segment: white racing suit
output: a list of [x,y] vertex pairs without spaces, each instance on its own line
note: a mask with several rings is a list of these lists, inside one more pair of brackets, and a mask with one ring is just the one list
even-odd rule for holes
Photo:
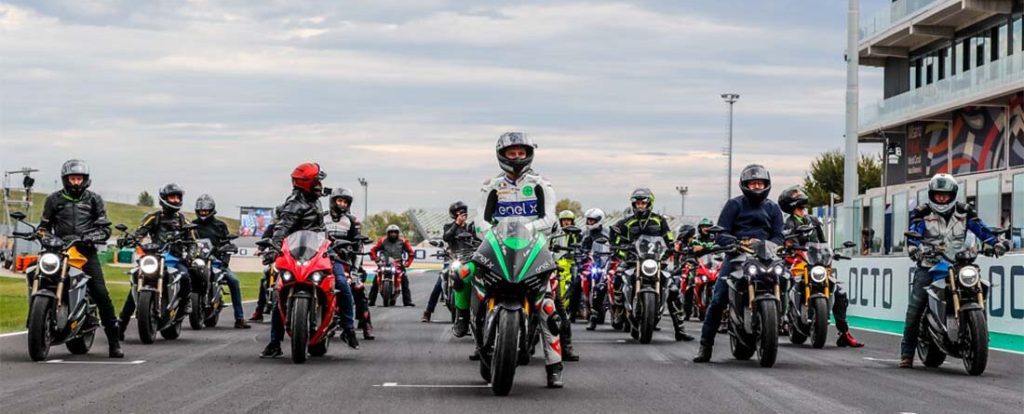
[[[494,223],[505,220],[516,220],[525,223],[528,230],[550,236],[557,222],[555,207],[557,200],[555,193],[550,183],[532,170],[526,170],[515,182],[504,173],[488,180],[483,183],[475,224],[477,236],[482,239]],[[534,309],[539,310],[541,335],[544,343],[545,362],[547,366],[562,364],[562,345],[559,337],[552,334],[548,324],[548,319],[557,313],[550,285],[545,292],[541,292],[534,304]],[[478,303],[482,303],[482,292],[474,288]],[[484,312],[477,312],[478,317],[482,317]]]

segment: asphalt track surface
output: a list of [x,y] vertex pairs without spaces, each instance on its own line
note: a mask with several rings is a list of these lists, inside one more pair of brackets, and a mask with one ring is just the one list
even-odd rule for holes
[[[195,332],[186,327],[180,339],[142,346],[132,323],[125,346],[126,360],[106,359],[106,340],[99,334],[91,355],[71,356],[62,345],[52,348],[48,364],[29,361],[24,334],[0,337],[0,413],[226,412],[265,413],[270,412],[475,413],[607,412],[788,413],[903,413],[1024,413],[1024,355],[992,351],[987,372],[982,377],[967,377],[959,360],[949,359],[940,369],[897,369],[895,360],[900,337],[859,331],[855,333],[869,345],[861,349],[837,349],[832,342],[822,351],[783,342],[776,366],[768,369],[758,367],[756,361],[732,360],[726,335],[719,335],[713,364],[692,364],[697,342],[679,343],[670,338],[669,320],[664,319],[652,345],[641,345],[607,326],[589,333],[579,324],[574,326],[576,348],[582,355],[581,362],[567,363],[564,390],[546,389],[543,362],[539,357],[517,371],[515,387],[509,397],[495,397],[479,376],[477,363],[467,360],[472,347],[470,338],[454,339],[442,315],[429,324],[419,322],[435,272],[412,277],[416,308],[372,308],[378,340],[363,341],[358,351],[333,343],[328,355],[297,366],[287,357],[268,361],[256,357],[268,339],[269,324],[256,324],[250,331],[226,328],[229,313],[222,317],[222,327]],[[689,329],[695,333],[700,327],[691,322]]]

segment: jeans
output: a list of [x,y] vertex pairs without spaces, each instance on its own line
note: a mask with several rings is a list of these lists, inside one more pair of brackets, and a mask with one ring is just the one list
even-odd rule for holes
[[706,346],[712,346],[720,324],[722,316],[729,303],[729,294],[728,278],[733,266],[731,261],[728,257],[722,264],[715,284],[713,288],[713,294],[711,302],[708,307],[706,316],[703,322],[700,343]]
[[342,316],[341,320],[343,329],[350,330],[354,329],[354,300],[353,295],[343,263],[333,262],[333,272],[335,276],[335,283],[336,297],[338,301],[338,306]]
[[921,321],[927,306],[927,294],[925,289],[933,282],[928,268],[920,267],[914,271],[912,280],[911,295],[906,314],[904,331],[901,343],[901,357],[906,358],[913,358],[917,346]]
[[233,271],[226,267],[223,270],[227,284],[229,288],[235,320],[240,320],[244,319],[244,315],[243,310],[239,279],[238,278]]
[[445,277],[445,273],[443,271],[438,277],[429,298],[426,310],[429,313],[433,313],[439,301],[443,288],[442,278]]

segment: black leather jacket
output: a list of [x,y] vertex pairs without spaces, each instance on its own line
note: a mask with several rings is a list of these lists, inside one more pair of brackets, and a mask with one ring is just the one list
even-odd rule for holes
[[306,230],[320,231],[324,230],[323,210],[321,209],[318,196],[308,194],[296,189],[278,209],[278,216],[271,239],[276,246],[280,246],[284,239],[289,235],[297,231]]
[[[194,236],[191,232],[183,233],[182,227],[187,223],[187,219],[182,213],[175,211],[166,211],[162,209],[147,214],[143,219],[142,223],[132,236],[138,241],[147,235],[153,243],[165,243],[177,237],[181,236],[188,240],[194,240]],[[180,258],[183,257],[184,248],[180,245],[176,245],[171,248],[171,253]]]
[[59,237],[76,236],[92,240],[97,243],[105,242],[111,235],[110,224],[102,197],[87,190],[78,199],[65,195],[62,191],[54,192],[47,197],[44,204],[42,217],[38,228]]
[[[445,224],[442,238],[448,245],[450,252],[472,252],[475,248],[477,238],[473,231],[476,228],[473,222],[468,221],[462,226],[458,226],[454,221]],[[465,238],[458,237],[466,234],[470,235],[474,241],[469,243],[464,242]]]

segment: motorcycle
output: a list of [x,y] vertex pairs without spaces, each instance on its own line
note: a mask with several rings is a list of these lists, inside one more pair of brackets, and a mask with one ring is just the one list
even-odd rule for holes
[[605,322],[606,307],[604,303],[608,293],[610,282],[608,276],[612,255],[607,238],[602,237],[594,240],[589,256],[582,267],[582,285],[587,316],[590,322],[588,329],[593,330],[596,326]]
[[[990,284],[982,278],[979,266],[974,263],[978,256],[978,249],[961,241],[946,244],[924,239],[921,234],[914,232],[905,232],[907,239],[920,241],[922,263],[936,263],[928,269],[933,281],[926,289],[928,300],[927,311],[921,321],[918,343],[918,356],[926,367],[939,367],[948,356],[961,359],[968,375],[979,376],[986,370],[989,348],[989,338],[985,302]],[[991,248],[986,247],[982,254],[997,256]],[[1005,233],[1003,229],[991,229],[996,234]]]
[[402,280],[405,275],[405,271],[400,260],[389,258],[386,253],[381,253],[377,261],[377,273],[374,282],[377,286],[383,302],[382,306],[386,307],[395,306],[398,298],[403,281]]
[[[474,286],[477,299],[483,302],[486,311],[481,324],[473,323],[474,333],[480,347],[480,372],[483,379],[491,384],[492,392],[498,396],[508,395],[513,387],[516,368],[529,362],[532,338],[538,337],[540,318],[536,299],[540,295],[547,294],[547,285],[553,277],[557,277],[557,264],[547,245],[547,238],[541,234],[531,232],[519,223],[511,221],[502,223],[488,231],[483,242],[470,258],[467,269],[475,269]],[[475,314],[472,320],[479,320]],[[471,306],[475,313],[477,307]]]
[[713,287],[718,278],[718,274],[722,258],[717,254],[729,248],[713,247],[703,251],[699,255],[691,252],[685,256],[682,272],[681,283],[681,292],[688,292],[692,297],[692,308],[686,310],[688,314],[696,314],[698,320],[703,321],[713,294]]
[[9,215],[17,221],[31,228],[31,232],[13,232],[13,237],[28,241],[39,241],[42,247],[42,251],[36,264],[28,268],[26,272],[30,290],[27,335],[29,355],[33,361],[42,361],[47,358],[51,346],[63,343],[72,354],[85,354],[90,351],[99,322],[96,308],[88,294],[87,283],[90,277],[81,270],[88,260],[79,252],[78,247],[84,247],[94,242],[76,237],[63,239],[52,236],[38,236],[36,228],[24,222],[25,213],[15,212]]
[[[142,243],[127,233],[128,227],[122,224],[114,227],[124,234],[117,241],[119,247],[138,247],[142,252],[135,265],[129,272],[132,297],[136,304],[136,318],[141,343],[152,344],[155,340],[158,331],[163,338],[169,340],[177,339],[181,333],[182,324],[188,314],[179,311],[180,304],[179,292],[181,288],[181,278],[186,277],[176,267],[179,261],[188,260],[190,252],[190,243],[184,236],[195,228],[195,224],[185,224],[181,230],[171,234],[160,242]],[[183,247],[184,257],[178,257],[170,252],[175,245]]]
[[649,344],[652,340],[653,334],[665,308],[669,274],[664,268],[662,261],[667,251],[667,247],[662,237],[642,235],[630,246],[620,246],[619,250],[627,253],[628,261],[623,262],[623,275],[635,274],[635,279],[630,283],[626,282],[622,284],[625,310],[628,321],[632,327],[630,334],[642,344]]
[[[837,282],[832,265],[833,260],[847,260],[851,258],[833,252],[827,243],[807,243],[802,246],[790,246],[785,248],[786,260],[790,265],[789,270],[792,282],[784,294],[789,306],[785,316],[790,327],[789,332],[790,343],[801,345],[810,337],[812,348],[822,349],[826,343],[831,310],[834,301],[833,294]],[[811,226],[800,226],[793,235],[787,236],[787,240],[795,240],[814,230]],[[855,247],[855,243],[847,242],[844,247]]]
[[456,236],[460,241],[460,245],[469,247],[457,250],[452,250],[448,244],[441,240],[432,240],[429,242],[432,246],[437,247],[442,249],[432,256],[443,261],[443,269],[440,276],[442,281],[442,294],[441,299],[450,313],[452,323],[454,323],[457,317],[454,301],[454,281],[463,265],[467,262],[475,250],[479,246],[479,242],[471,233],[462,233]]
[[278,255],[275,264],[278,276],[274,287],[279,298],[277,311],[281,313],[286,330],[290,337],[292,362],[299,364],[306,362],[308,356],[320,357],[327,353],[331,340],[338,327],[335,316],[337,307],[335,291],[335,278],[332,271],[332,257],[337,260],[334,251],[348,246],[352,243],[341,239],[341,233],[333,234],[304,230],[293,233],[285,238],[279,250],[268,240],[262,240],[257,243],[259,247],[271,249]]
[[[224,287],[227,283],[225,270],[226,264],[220,260],[238,252],[238,247],[230,243],[226,243],[218,247],[214,247],[209,239],[201,239],[196,241],[195,256],[191,262],[190,271],[193,276],[193,292],[190,296],[194,311],[189,316],[189,322],[192,330],[200,330],[204,327],[214,327],[218,324],[220,313],[224,306],[223,296],[225,292]],[[228,240],[236,239],[237,235],[229,235]]]
[[726,275],[729,288],[729,314],[726,318],[732,354],[736,359],[745,360],[751,358],[756,351],[760,365],[764,367],[772,367],[776,361],[778,346],[780,295],[779,279],[785,276],[785,261],[777,256],[778,246],[769,241],[750,239],[747,247],[741,244],[734,247],[733,253],[741,253],[732,259],[735,267],[733,273]]

